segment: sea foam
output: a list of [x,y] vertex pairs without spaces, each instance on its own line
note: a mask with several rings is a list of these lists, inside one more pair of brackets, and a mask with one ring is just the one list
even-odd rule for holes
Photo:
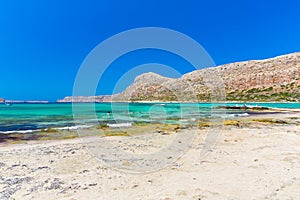
[[117,123],[115,124],[107,124],[108,127],[113,128],[118,128],[127,127],[131,127],[132,125],[132,123]]

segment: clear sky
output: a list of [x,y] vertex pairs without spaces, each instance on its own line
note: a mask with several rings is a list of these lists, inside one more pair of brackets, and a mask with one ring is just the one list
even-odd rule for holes
[[[151,26],[170,28],[184,33],[198,41],[209,53],[217,65],[244,60],[268,58],[283,54],[300,51],[300,1],[294,0],[275,1],[271,0],[186,0],[182,1],[169,0],[44,0],[11,0],[7,1],[0,1],[0,96],[9,99],[21,99],[54,100],[72,94],[73,84],[77,72],[83,60],[92,49],[102,41],[111,36],[128,29]],[[158,52],[138,52],[135,56],[131,55],[114,63],[114,70],[107,70],[104,79],[107,86],[99,89],[98,94],[110,94],[118,77],[135,65],[150,62],[157,62],[168,65],[172,65],[183,74],[192,70],[184,61],[173,58],[172,55],[157,56]]]

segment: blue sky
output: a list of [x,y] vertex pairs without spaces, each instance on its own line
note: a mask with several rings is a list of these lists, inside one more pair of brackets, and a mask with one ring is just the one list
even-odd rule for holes
[[[165,0],[153,0],[149,1],[137,0],[109,0],[105,1],[97,0],[78,1],[74,0],[55,0],[33,1],[12,0],[8,1],[0,1],[0,96],[9,99],[23,99],[54,100],[72,94],[73,84],[78,69],[85,58],[92,49],[102,41],[115,34],[129,29],[149,26],[170,28],[181,32],[191,37],[200,43],[211,56],[217,65],[244,60],[268,58],[283,54],[300,51],[300,1],[294,0],[277,1],[265,0],[261,1],[257,0],[187,0],[183,1]],[[171,66],[183,73],[190,72],[193,68],[186,62],[166,53],[146,51],[125,57],[114,63],[105,74],[104,79],[106,86],[98,89],[98,94],[110,94],[118,77],[136,65],[151,62],[157,62]]]

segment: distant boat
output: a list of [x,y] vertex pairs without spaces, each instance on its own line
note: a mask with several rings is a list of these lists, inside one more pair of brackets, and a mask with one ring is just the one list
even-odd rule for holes
[[9,102],[4,101],[5,105],[8,106],[12,106],[12,103],[7,103]]

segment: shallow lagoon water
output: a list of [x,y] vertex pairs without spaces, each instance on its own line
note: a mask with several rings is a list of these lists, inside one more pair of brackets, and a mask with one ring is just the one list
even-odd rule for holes
[[[227,111],[211,108],[219,104],[203,103],[94,103],[96,104],[82,103],[75,105],[80,108],[79,119],[75,125],[73,118],[72,103],[52,103],[48,104],[14,104],[11,106],[7,106],[4,104],[0,104],[0,134],[17,133],[28,133],[42,130],[43,129],[56,128],[59,130],[73,130],[77,128],[84,128],[99,124],[122,124],[126,123],[129,124],[141,122],[150,123],[191,123],[195,121],[211,117],[213,112],[213,117],[239,116],[243,116],[247,111],[233,110],[225,110]],[[275,108],[300,108],[300,103],[247,103],[247,105],[256,106],[256,105],[261,106]],[[91,105],[94,106],[95,113],[91,113],[89,109]],[[228,105],[236,105],[236,103],[225,104]],[[238,105],[243,105],[243,103],[239,103]]]

